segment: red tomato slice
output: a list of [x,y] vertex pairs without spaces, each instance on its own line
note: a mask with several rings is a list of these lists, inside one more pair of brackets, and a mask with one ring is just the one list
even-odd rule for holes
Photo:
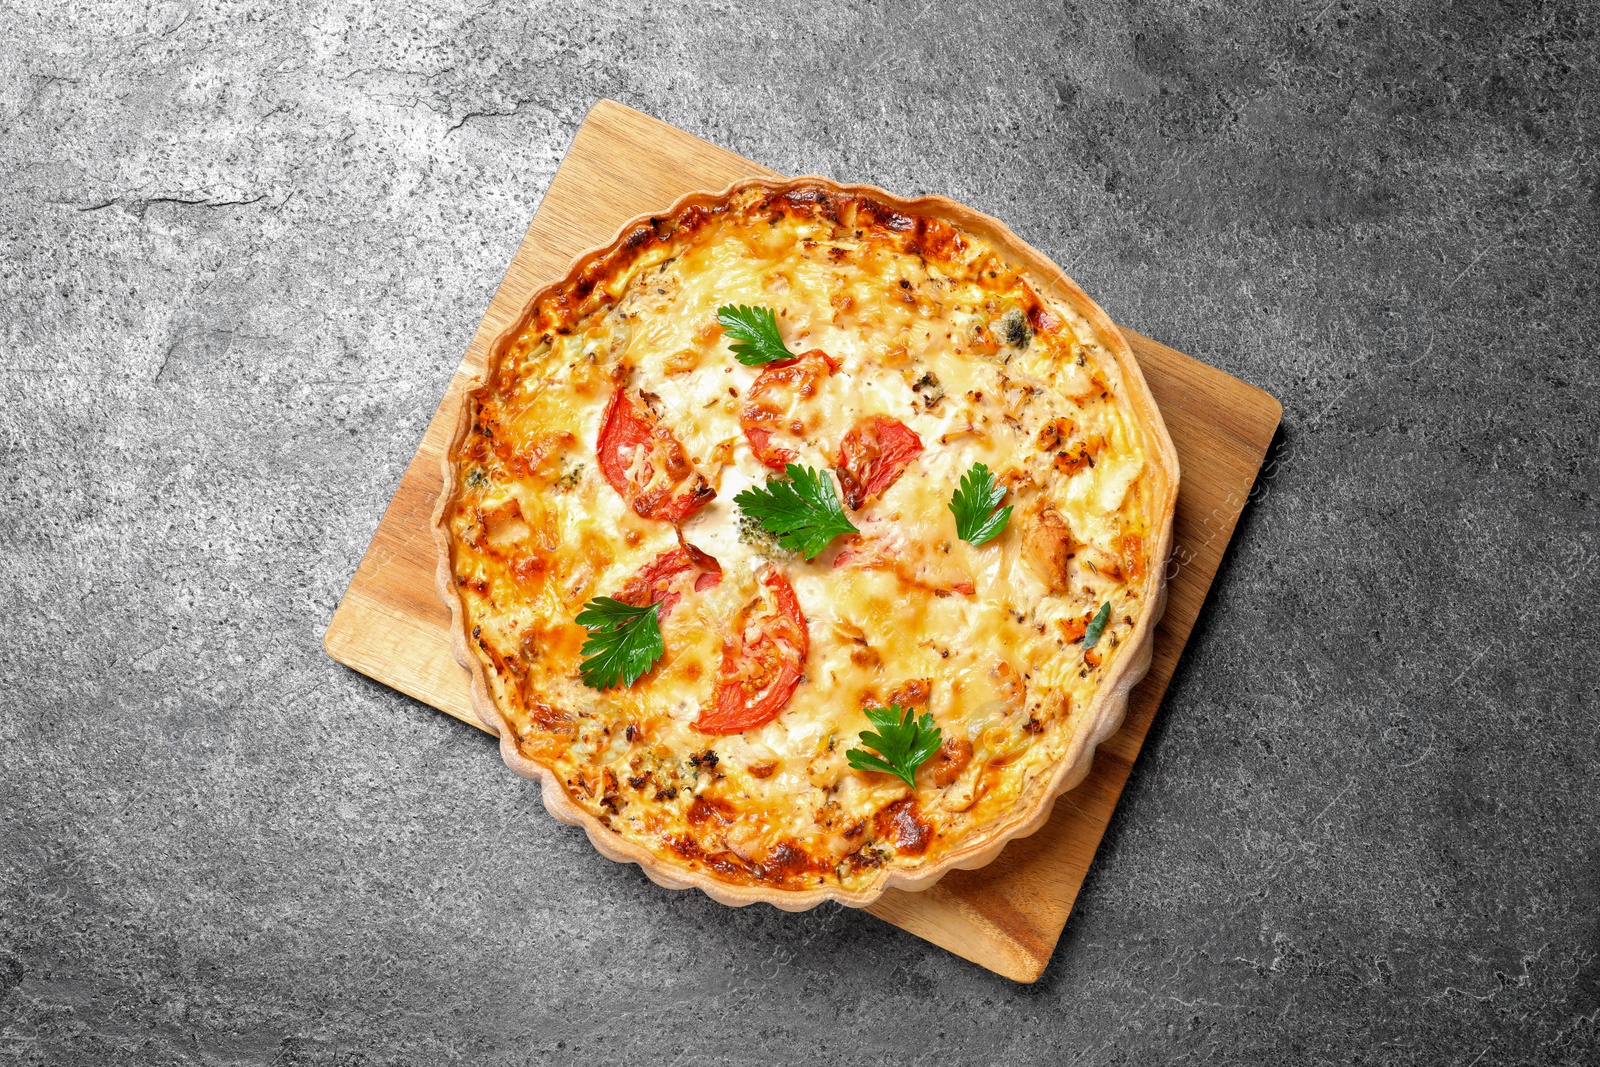
[[794,405],[816,397],[820,383],[838,369],[838,364],[820,349],[813,349],[793,358],[766,365],[752,384],[740,420],[742,429],[756,458],[766,466],[780,472],[798,457],[795,452],[772,443],[776,430],[798,436],[799,420],[792,417]]
[[783,710],[800,681],[809,648],[808,628],[791,584],[779,569],[769,568],[762,580],[771,598],[757,598],[741,612],[723,646],[723,657],[711,705],[702,709],[695,727],[702,732],[718,734],[738,733],[766,724]]
[[883,415],[872,415],[859,420],[846,435],[840,445],[839,457],[835,467],[847,506],[854,511],[889,488],[924,447],[917,434],[898,420]]
[[716,496],[715,491],[693,466],[677,439],[648,408],[642,413],[630,400],[625,390],[619,389],[608,406],[597,443],[598,460],[605,478],[640,516],[679,523]]
[[700,592],[721,582],[722,572],[719,562],[712,556],[685,542],[659,556],[625,584],[615,597],[618,601],[640,607],[653,603],[661,603],[659,618],[665,619],[689,587]]

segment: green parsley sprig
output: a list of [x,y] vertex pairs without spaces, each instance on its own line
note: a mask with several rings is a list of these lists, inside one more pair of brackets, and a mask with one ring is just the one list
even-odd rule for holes
[[1108,600],[1100,608],[1088,625],[1083,638],[1083,643],[1085,650],[1093,649],[1100,639],[1105,629],[1109,619],[1112,604]]
[[788,463],[783,477],[770,480],[765,487],[751,487],[736,495],[734,501],[744,514],[755,520],[763,530],[776,537],[780,548],[800,553],[810,560],[823,550],[838,535],[859,532],[843,511],[831,480],[825,472]]
[[919,718],[910,708],[902,710],[897,704],[886,708],[866,708],[863,712],[878,731],[863,731],[858,735],[863,746],[850,749],[846,754],[849,765],[854,769],[882,771],[895,775],[909,786],[914,786],[914,772],[938,750],[942,739],[942,732],[930,713],[924,712]]
[[1005,488],[997,484],[993,473],[981,462],[975,464],[962,478],[948,506],[956,520],[958,537],[975,546],[981,545],[996,537],[1006,528],[1013,509],[1011,505],[995,511],[1006,492]]
[[588,602],[576,618],[576,622],[588,630],[588,637],[581,649],[580,675],[585,685],[601,690],[631,685],[651,668],[665,651],[659,624],[659,602],[639,607],[607,597],[597,597]]
[[775,312],[767,307],[740,305],[726,305],[718,309],[718,320],[726,333],[733,339],[730,346],[737,360],[746,366],[757,366],[793,358],[793,354],[786,347],[779,332]]

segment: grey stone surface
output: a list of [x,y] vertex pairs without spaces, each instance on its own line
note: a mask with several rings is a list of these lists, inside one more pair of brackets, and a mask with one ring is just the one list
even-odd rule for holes
[[[0,12],[0,581],[0,1061],[23,1064],[1366,1063],[1592,1063],[1600,1056],[1600,872],[1595,599],[1600,77],[1594,8],[1579,4],[894,4],[886,2],[476,5],[140,4],[7,3]],[[480,734],[328,661],[319,638],[429,415],[585,110],[599,96],[614,97],[777,168],[947,194],[999,215],[1059,261],[1119,320],[1264,387],[1284,401],[1285,428],[1049,972],[1020,988],[857,912],[736,911],[657,889],[551,821]]]

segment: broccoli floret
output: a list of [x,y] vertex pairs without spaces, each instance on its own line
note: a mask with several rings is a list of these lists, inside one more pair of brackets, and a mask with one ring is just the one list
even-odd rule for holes
[[1006,313],[998,323],[999,332],[1007,344],[1018,349],[1026,348],[1031,341],[1033,334],[1021,310],[1014,308]]

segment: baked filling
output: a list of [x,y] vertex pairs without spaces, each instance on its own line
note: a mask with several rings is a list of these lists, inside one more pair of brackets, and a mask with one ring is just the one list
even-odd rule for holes
[[[986,241],[937,218],[906,215],[865,196],[803,187],[777,193],[757,187],[650,222],[542,299],[497,350],[456,450],[442,521],[464,628],[494,704],[523,756],[553,771],[574,802],[605,827],[670,864],[730,883],[779,889],[866,888],[890,869],[923,867],[1004,828],[1024,813],[1083,732],[1094,698],[1156,592],[1167,486],[1117,360],[1082,314],[1046,299]],[[744,339],[765,320],[777,328],[767,347]]]

